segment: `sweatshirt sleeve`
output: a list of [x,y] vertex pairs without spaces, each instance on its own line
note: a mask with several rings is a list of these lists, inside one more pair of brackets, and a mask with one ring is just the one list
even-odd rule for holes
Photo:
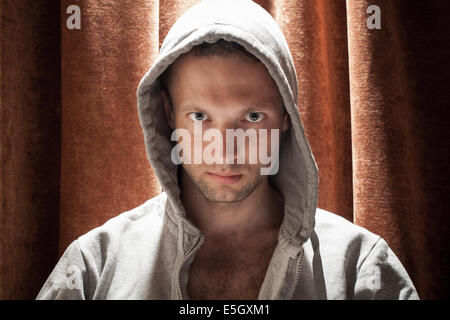
[[44,284],[36,298],[38,300],[82,300],[86,299],[87,278],[86,265],[79,245],[78,240],[74,240],[68,247]]
[[416,300],[420,298],[407,272],[395,254],[381,237],[380,237],[374,246],[362,263],[358,273],[354,294],[354,299],[377,300]]

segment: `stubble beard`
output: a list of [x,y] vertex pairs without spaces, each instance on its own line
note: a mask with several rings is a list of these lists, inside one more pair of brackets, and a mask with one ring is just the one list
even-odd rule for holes
[[237,202],[241,201],[247,198],[254,190],[258,188],[264,180],[265,176],[258,174],[249,181],[242,187],[237,190],[234,190],[230,187],[229,189],[227,186],[219,187],[221,186],[214,187],[208,184],[206,180],[191,174],[190,170],[183,169],[189,176],[195,186],[209,201],[214,202],[230,203]]

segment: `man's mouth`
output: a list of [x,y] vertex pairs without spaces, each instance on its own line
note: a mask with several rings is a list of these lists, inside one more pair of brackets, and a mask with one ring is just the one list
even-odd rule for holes
[[215,181],[222,184],[232,184],[236,183],[241,179],[243,175],[242,174],[224,173],[219,173],[207,172],[208,175]]

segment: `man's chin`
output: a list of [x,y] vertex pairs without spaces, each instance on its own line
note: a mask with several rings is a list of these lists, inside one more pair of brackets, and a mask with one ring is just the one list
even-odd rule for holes
[[207,199],[212,202],[223,203],[231,203],[238,202],[243,200],[248,196],[243,194],[240,190],[236,190],[228,186],[210,186],[206,188],[200,188],[200,190]]
[[245,197],[230,196],[216,195],[215,195],[212,197],[205,195],[210,202],[219,203],[234,203],[239,202],[245,199]]
[[208,200],[212,202],[223,203],[230,203],[239,202],[247,198],[260,184],[262,180],[248,181],[243,179],[237,183],[231,184],[222,184],[215,181],[211,181],[204,180],[201,182],[196,184],[198,188],[201,192]]

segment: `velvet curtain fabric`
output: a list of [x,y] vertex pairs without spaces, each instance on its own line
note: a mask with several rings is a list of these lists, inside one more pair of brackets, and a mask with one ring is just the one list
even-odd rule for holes
[[[160,187],[148,163],[136,105],[136,90],[140,79],[154,61],[164,37],[178,16],[198,1],[164,0],[79,0],[50,1],[0,0],[0,80],[1,84],[0,115],[0,299],[30,299],[34,298],[67,245],[77,237],[122,212],[137,206],[160,192]],[[285,34],[293,56],[299,81],[299,108],[306,133],[319,168],[320,183],[319,206],[342,216],[384,237],[405,266],[423,299],[449,298],[448,252],[450,227],[448,194],[449,130],[448,92],[450,65],[450,2],[444,0],[428,2],[365,0],[259,0],[260,4],[276,19]],[[79,5],[81,12],[81,30],[68,30],[66,8],[74,4]],[[381,8],[381,29],[367,29],[366,22],[370,15],[365,11],[373,3]]]

